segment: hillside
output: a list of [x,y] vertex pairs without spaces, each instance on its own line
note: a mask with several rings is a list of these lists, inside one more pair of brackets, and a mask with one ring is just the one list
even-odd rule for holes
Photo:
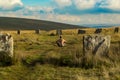
[[19,30],[17,29],[28,30],[37,29],[46,30],[61,29],[69,29],[82,28],[83,26],[72,25],[60,23],[47,21],[39,20],[28,19],[20,18],[16,18],[4,17],[0,17],[0,29],[3,30]]

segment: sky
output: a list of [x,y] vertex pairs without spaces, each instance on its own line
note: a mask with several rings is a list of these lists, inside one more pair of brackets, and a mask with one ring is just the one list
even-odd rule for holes
[[58,22],[70,24],[80,25],[83,24],[120,24],[120,0],[0,0],[0,17],[11,17],[26,18],[33,19],[44,20]]

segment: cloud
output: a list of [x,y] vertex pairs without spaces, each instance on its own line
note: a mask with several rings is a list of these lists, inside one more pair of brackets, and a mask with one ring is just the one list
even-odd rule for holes
[[[119,24],[120,14],[120,0],[115,0],[117,1],[111,0],[54,0],[55,4],[58,4],[54,6],[38,6],[40,5],[34,6],[29,6],[25,5],[20,1],[22,0],[3,0],[5,1],[0,0],[0,9],[4,10],[8,10],[6,11],[2,11],[0,12],[0,16],[13,17],[28,18],[33,19],[46,20],[58,22],[73,24],[78,24],[76,25],[83,24],[110,24],[108,23],[115,24]],[[13,9],[18,9],[15,11],[13,11]]]
[[77,8],[81,10],[82,8],[82,10],[85,9],[90,9],[94,7],[97,1],[98,0],[74,0],[74,3]]
[[105,14],[101,13],[103,14],[88,14],[82,15],[80,16],[81,20],[79,23],[82,24],[119,24],[119,22],[120,14],[114,14],[116,13],[112,14],[108,14],[110,13]]
[[67,7],[75,5],[73,6],[77,8],[77,9],[81,9],[80,10],[93,8],[98,0],[52,0],[60,7]]
[[22,7],[23,6],[23,2],[22,4],[21,0],[3,0],[5,1],[1,0],[0,1],[0,9],[5,10],[17,9]]
[[54,0],[55,3],[60,7],[64,7],[72,5],[72,0]]
[[82,19],[78,16],[66,14],[62,15],[58,14],[48,14],[46,18],[48,20],[50,20],[64,23],[74,24],[78,24],[81,20]]
[[93,14],[100,13],[120,13],[120,0],[54,0],[55,3],[59,5],[57,6],[56,7],[55,12],[62,14],[64,14],[68,13],[73,14],[73,13],[76,14],[91,14],[95,13]]
[[[51,7],[45,7],[41,6],[43,7],[39,6],[23,6],[25,7],[17,11],[15,11],[23,14],[21,15],[27,16],[31,16],[32,15],[36,16],[40,15],[45,15],[54,13],[53,10],[53,8]],[[36,17],[36,18],[37,18],[38,17]]]
[[106,1],[101,0],[101,4],[100,7],[102,8],[106,8],[114,10],[120,10],[120,0],[104,0]]
[[64,23],[71,24],[81,25],[82,24],[119,24],[120,14],[113,13],[113,14],[106,13],[105,15],[104,13],[98,14],[90,14],[78,15],[64,14],[48,13],[44,14],[40,14],[39,11],[33,11],[32,13],[28,11],[30,10],[24,9],[20,9],[22,10],[18,10],[14,12],[12,11],[4,12],[0,12],[0,16],[11,17],[27,18],[31,19],[46,20],[51,21]]
[[73,1],[75,5],[79,10],[92,9],[93,7],[93,9],[97,8],[100,9],[98,8],[107,9],[116,10],[120,10],[120,0],[73,0]]
[[31,10],[33,11],[26,9],[28,8],[24,9],[26,8],[19,10],[18,10],[14,12],[13,11],[1,12],[0,11],[0,16],[11,17],[13,17],[26,18],[33,19],[46,20],[51,21],[65,23],[72,24],[76,24],[80,22],[80,17],[78,16],[66,14],[59,14],[48,12],[46,12],[50,10],[48,9],[47,11],[43,11],[47,13],[40,13],[39,9],[38,11],[33,9]]
[[39,6],[27,6],[23,8],[26,9],[28,12],[28,10],[32,12],[38,12],[42,11],[48,13],[52,12],[54,8],[52,7],[45,7],[41,6],[43,7]]

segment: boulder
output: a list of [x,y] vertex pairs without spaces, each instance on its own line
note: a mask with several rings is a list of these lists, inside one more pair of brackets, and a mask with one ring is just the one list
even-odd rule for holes
[[108,34],[108,36],[98,35],[86,35],[88,36],[84,36],[83,39],[83,48],[84,54],[88,54],[99,55],[107,55],[109,51],[110,46],[110,42],[111,38]]
[[40,34],[40,29],[36,29],[35,32],[36,34]]
[[119,28],[117,26],[116,28],[115,26],[114,33],[118,33],[119,32]]
[[20,35],[21,34],[20,30],[17,30],[17,34]]
[[84,30],[78,30],[78,34],[85,34],[87,32]]
[[9,34],[0,34],[0,53],[2,53],[2,52],[7,54],[8,56],[13,57],[13,37]]
[[97,30],[93,33],[97,34],[102,32],[102,29],[100,28],[99,29],[95,29]]

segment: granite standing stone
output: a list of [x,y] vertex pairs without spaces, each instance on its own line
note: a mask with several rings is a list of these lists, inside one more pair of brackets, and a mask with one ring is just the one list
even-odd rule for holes
[[40,30],[38,29],[36,29],[35,32],[36,34],[40,34]]
[[115,27],[114,32],[114,33],[118,33],[119,31],[119,27]]
[[110,46],[111,37],[109,36],[95,35],[87,35],[89,36],[84,36],[83,39],[83,48],[84,54],[88,54],[99,55],[104,55],[108,54]]
[[78,30],[78,34],[85,34],[87,32],[84,30]]
[[97,30],[93,33],[97,34],[102,32],[102,29],[100,28],[99,29],[95,29]]
[[13,57],[13,37],[9,34],[0,34],[0,52],[4,52],[7,53],[8,56]]
[[20,30],[17,30],[17,34],[20,35],[21,34]]
[[57,29],[56,31],[56,35],[62,35],[62,30],[61,29]]

